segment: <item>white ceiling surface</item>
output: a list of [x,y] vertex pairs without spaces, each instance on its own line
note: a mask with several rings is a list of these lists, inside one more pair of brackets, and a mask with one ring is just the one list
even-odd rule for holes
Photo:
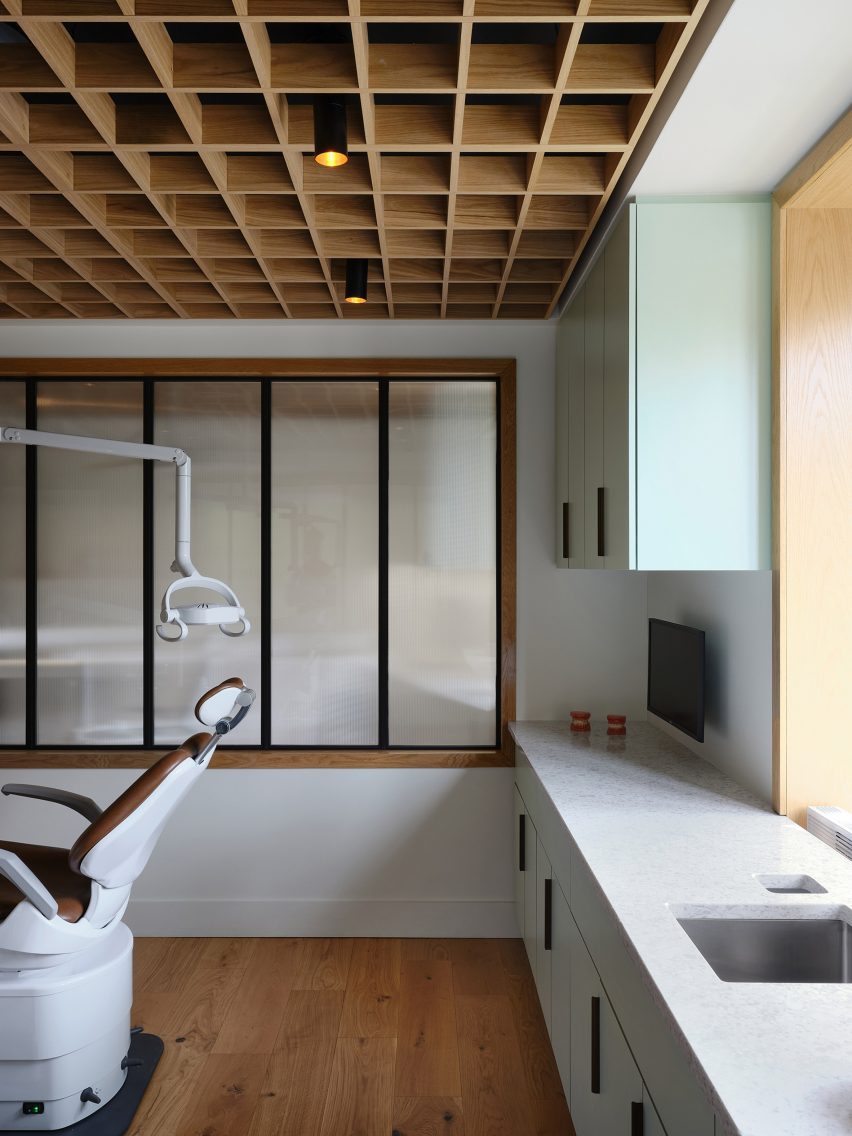
[[770,192],[852,103],[852,0],[736,0],[706,51],[630,191],[630,195],[696,195]]

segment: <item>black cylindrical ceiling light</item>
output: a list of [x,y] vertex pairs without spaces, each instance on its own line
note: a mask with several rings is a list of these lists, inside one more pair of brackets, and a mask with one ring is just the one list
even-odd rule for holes
[[327,95],[319,95],[314,98],[314,133],[315,149],[314,158],[317,163],[326,167],[335,167],[345,164],[348,160],[347,125],[346,105],[343,96]]
[[344,298],[347,303],[361,304],[367,302],[368,260],[364,258],[351,258],[347,260],[345,291]]

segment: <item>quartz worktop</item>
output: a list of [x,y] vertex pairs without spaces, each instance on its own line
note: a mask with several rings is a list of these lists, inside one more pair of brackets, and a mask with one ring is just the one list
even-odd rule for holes
[[[609,907],[622,937],[716,1112],[716,1132],[755,1136],[829,1136],[852,1133],[852,985],[727,983],[719,979],[677,922],[676,915],[700,914],[703,906],[745,914],[785,916],[791,909],[852,907],[852,864],[650,723],[630,723],[627,738],[608,738],[604,727],[593,727],[591,734],[572,734],[567,723],[525,722],[510,726],[518,747],[517,765],[528,764],[570,833]],[[767,891],[757,876],[805,874],[826,888],[826,894],[777,894]]]

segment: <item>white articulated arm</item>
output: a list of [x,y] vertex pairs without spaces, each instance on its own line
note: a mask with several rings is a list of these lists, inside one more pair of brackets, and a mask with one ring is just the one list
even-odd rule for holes
[[99,818],[103,810],[90,798],[68,791],[45,786],[14,783],[10,783],[3,786],[0,792],[5,795],[26,797],[59,804],[69,808],[78,813],[91,823]]
[[[176,466],[175,557],[171,568],[182,577],[170,586],[163,597],[161,614],[162,624],[157,625],[157,634],[166,641],[179,641],[187,636],[188,625],[218,625],[223,632],[232,637],[242,635],[250,629],[250,624],[233,590],[219,580],[201,575],[192,562],[190,551],[191,505],[191,459],[182,449],[149,444],[67,435],[0,425],[0,442],[42,446],[73,451],[172,463]],[[214,592],[221,599],[217,602],[172,607],[172,596],[184,588],[192,588]],[[166,632],[168,625],[177,630],[177,635]]]
[[53,919],[58,913],[58,906],[55,899],[34,874],[18,856],[11,852],[0,849],[0,874],[10,881],[46,919]]

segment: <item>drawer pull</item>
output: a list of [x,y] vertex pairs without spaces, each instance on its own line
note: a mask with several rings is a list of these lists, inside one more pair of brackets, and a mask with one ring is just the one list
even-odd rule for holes
[[521,873],[526,871],[525,842],[525,814],[521,813],[519,816],[519,850],[518,869]]
[[605,549],[605,488],[600,486],[597,490],[597,556],[602,558],[606,556]]
[[570,551],[570,502],[563,502],[562,509],[562,555],[563,559],[569,559],[571,554]]
[[544,883],[544,949],[550,952],[552,945],[552,878],[545,878]]
[[644,1106],[642,1102],[631,1102],[631,1117],[630,1136],[644,1136]]
[[601,1008],[599,996],[592,996],[591,1001],[591,1093],[597,1095],[601,1093],[601,1078],[600,1059],[601,1055],[600,1034],[600,1016]]

